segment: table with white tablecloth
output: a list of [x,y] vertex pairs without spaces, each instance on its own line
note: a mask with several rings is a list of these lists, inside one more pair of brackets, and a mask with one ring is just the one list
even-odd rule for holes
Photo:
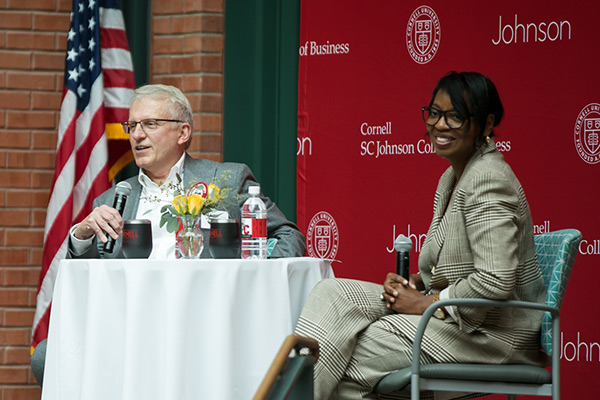
[[307,296],[318,281],[334,276],[329,262],[312,258],[284,258],[269,260],[63,260],[60,264],[53,297],[42,399],[95,399],[251,399],[285,337],[292,333]]

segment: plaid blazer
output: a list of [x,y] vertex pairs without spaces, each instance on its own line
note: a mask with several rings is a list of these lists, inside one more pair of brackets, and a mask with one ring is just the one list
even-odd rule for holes
[[[437,292],[449,287],[450,298],[478,298],[522,300],[544,303],[545,290],[534,246],[532,221],[528,204],[523,189],[510,167],[492,141],[481,146],[468,163],[458,183],[451,167],[441,176],[435,195],[433,219],[419,258],[419,270],[428,292]],[[439,351],[454,353],[463,351],[481,353],[472,360],[501,363],[522,362],[538,363],[532,360],[539,356],[541,312],[517,309],[452,307],[454,317],[433,325],[437,331],[427,336],[435,343],[445,342],[446,350],[430,348],[434,356]],[[484,346],[473,350],[473,344]],[[462,334],[467,340],[457,340]]]

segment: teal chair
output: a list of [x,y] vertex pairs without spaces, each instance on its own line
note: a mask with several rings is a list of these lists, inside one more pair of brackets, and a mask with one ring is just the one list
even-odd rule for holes
[[[560,311],[571,269],[582,237],[580,231],[573,229],[566,229],[535,236],[536,250],[546,289],[546,297],[545,304],[541,304],[518,301],[496,301],[484,299],[442,299],[426,309],[417,330],[413,346],[412,365],[387,375],[376,386],[374,392],[381,395],[410,390],[412,400],[420,399],[420,390],[445,391],[490,394],[505,394],[510,399],[515,399],[517,395],[551,396],[555,400],[560,399]],[[544,310],[541,333],[541,346],[544,352],[551,357],[551,372],[543,368],[525,365],[452,364],[420,365],[420,347],[424,331],[430,318],[439,306],[452,306],[518,307]]]
[[276,238],[268,238],[267,241],[267,257],[270,257],[272,253],[272,252],[276,245],[278,241],[278,239]]

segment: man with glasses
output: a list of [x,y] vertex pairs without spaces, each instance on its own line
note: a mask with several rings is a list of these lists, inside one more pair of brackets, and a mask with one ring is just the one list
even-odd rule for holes
[[[129,121],[122,123],[124,130],[128,135],[135,161],[140,169],[139,175],[126,180],[133,187],[125,205],[122,217],[112,205],[115,197],[115,188],[110,189],[95,199],[93,211],[80,223],[71,228],[68,258],[124,258],[118,238],[125,219],[150,219],[152,223],[153,248],[150,258],[175,258],[175,236],[159,226],[161,206],[173,200],[173,194],[160,188],[175,182],[179,173],[185,183],[193,181],[210,183],[225,173],[229,175],[228,184],[238,196],[229,200],[231,204],[225,204],[230,218],[240,220],[240,209],[248,194],[248,186],[258,185],[251,171],[246,165],[237,163],[220,163],[208,160],[191,158],[186,152],[192,140],[193,116],[189,101],[179,89],[165,85],[147,85],[136,89],[134,101],[130,109]],[[261,197],[267,208],[267,237],[278,239],[270,257],[288,257],[303,256],[305,252],[304,237],[295,225],[289,221],[273,202],[267,197]],[[32,370],[38,383],[42,385],[47,341],[43,340],[36,348],[31,360]],[[105,252],[103,248],[109,235],[116,242],[112,253]],[[201,256],[210,257],[206,245]],[[209,228],[205,220],[203,228]]]
[[[115,188],[110,189],[94,200],[94,210],[81,222],[71,229],[69,248],[69,256],[77,258],[123,258],[118,238],[122,230],[123,219],[148,219],[152,220],[153,250],[149,258],[175,258],[175,236],[159,226],[161,206],[173,199],[173,194],[163,188],[176,181],[178,173],[186,184],[191,181],[211,183],[225,174],[230,175],[227,184],[237,196],[232,194],[226,207],[230,218],[240,220],[240,209],[248,194],[248,187],[257,184],[252,172],[246,165],[237,163],[220,163],[204,159],[191,158],[185,151],[191,144],[193,129],[193,115],[189,101],[179,89],[165,85],[147,85],[136,89],[134,101],[130,109],[129,121],[122,123],[125,133],[129,134],[130,143],[136,164],[140,169],[139,175],[127,180],[132,189],[123,211],[123,218],[112,205],[115,195]],[[294,223],[287,220],[285,216],[269,198],[263,197],[267,210],[267,225],[268,237],[278,239],[270,257],[291,257],[305,255],[304,238]],[[115,247],[112,253],[104,252],[103,247],[109,236],[115,240]],[[206,245],[201,257],[210,257]],[[204,219],[203,228],[208,228],[208,222]]]

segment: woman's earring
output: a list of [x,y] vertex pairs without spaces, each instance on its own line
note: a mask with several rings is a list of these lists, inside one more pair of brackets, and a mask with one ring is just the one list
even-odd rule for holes
[[486,142],[489,144],[491,140],[490,136],[486,136]]

